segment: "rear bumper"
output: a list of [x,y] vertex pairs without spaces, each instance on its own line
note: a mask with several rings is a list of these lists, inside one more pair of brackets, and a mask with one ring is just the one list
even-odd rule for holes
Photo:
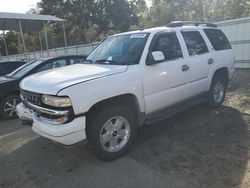
[[32,128],[34,132],[35,132],[43,137],[47,138],[56,142],[66,145],[71,145],[86,139],[85,126],[86,122],[86,118],[85,116],[76,118],[72,121],[68,123],[59,125],[55,125],[42,121],[39,117],[34,114],[33,119],[33,124]]

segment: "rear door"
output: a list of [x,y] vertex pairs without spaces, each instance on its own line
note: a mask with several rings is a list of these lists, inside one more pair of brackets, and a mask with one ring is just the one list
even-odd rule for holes
[[195,30],[182,30],[181,32],[187,48],[188,54],[187,60],[188,60],[190,68],[190,91],[192,96],[196,95],[201,94],[206,91],[208,82],[208,78],[210,70],[211,64],[214,62],[213,57],[211,57],[211,53],[209,53],[209,50],[207,45],[203,37],[199,31]]
[[211,44],[211,46],[213,53],[214,65],[213,63],[214,70],[218,67],[227,67],[233,71],[233,57],[232,48],[230,44],[230,43],[225,35],[221,30],[213,28],[207,28],[203,30],[205,31],[204,32],[208,39],[208,40]]

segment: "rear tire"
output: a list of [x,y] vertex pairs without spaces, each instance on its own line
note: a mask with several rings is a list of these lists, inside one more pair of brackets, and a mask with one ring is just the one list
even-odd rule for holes
[[3,119],[14,119],[18,118],[16,111],[16,106],[19,102],[20,104],[20,97],[17,95],[11,95],[7,97],[6,97],[1,101],[0,106],[0,114]]
[[92,115],[93,118],[88,122],[90,123],[87,128],[87,138],[91,146],[99,159],[103,160],[108,161],[114,160],[124,155],[129,149],[136,137],[138,130],[137,122],[135,117],[132,112],[128,108],[123,106],[118,105],[109,107],[99,110]]
[[208,101],[210,106],[214,107],[218,107],[221,106],[225,99],[226,92],[227,86],[227,79],[222,75],[215,75],[212,81],[212,84],[211,84],[208,96]]

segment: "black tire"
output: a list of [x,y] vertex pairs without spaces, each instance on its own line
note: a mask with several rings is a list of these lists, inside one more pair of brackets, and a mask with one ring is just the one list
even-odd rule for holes
[[32,126],[33,122],[32,120],[22,120],[22,125],[27,125]]
[[[138,131],[138,128],[136,119],[131,110],[130,110],[126,107],[118,105],[117,106],[113,106],[109,107],[99,110],[90,116],[93,117],[89,122],[89,124],[87,128],[87,138],[91,147],[92,147],[98,158],[102,160],[109,161],[114,160],[124,155],[129,149],[131,145],[135,139]],[[103,128],[106,122],[111,119],[117,117],[122,117],[126,119],[129,124],[130,130],[130,135],[127,140],[125,145],[118,151],[113,151],[113,152],[105,150],[104,147],[106,146],[102,146],[101,139],[101,135],[104,128]],[[112,138],[116,136],[115,134],[114,136],[114,132],[113,130],[112,129],[113,133],[110,134]],[[110,145],[111,141],[106,144]],[[111,128],[114,125],[112,124]]]
[[[20,102],[20,97],[17,95],[11,95],[9,96],[8,96],[3,99],[2,100],[0,104],[0,114],[3,119],[14,119],[18,118],[17,114],[16,113],[16,109],[15,109],[17,104]],[[9,106],[11,109],[11,105],[10,107],[9,104],[13,104],[13,111],[9,110],[11,111],[6,111],[7,107]],[[16,101],[15,103],[14,105],[14,101]]]
[[[215,75],[212,81],[209,92],[208,97],[208,102],[211,107],[218,107],[222,105],[225,99],[225,98],[227,87],[228,80],[227,79],[222,73],[222,75],[216,74],[218,75]],[[221,86],[222,89],[221,92],[216,92],[216,88],[216,87]],[[216,100],[216,96],[215,98],[216,93],[218,94],[218,100]],[[219,89],[218,91],[220,91]]]

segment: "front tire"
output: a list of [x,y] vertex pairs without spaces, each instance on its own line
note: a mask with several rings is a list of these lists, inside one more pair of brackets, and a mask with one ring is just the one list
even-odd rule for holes
[[100,110],[94,114],[92,120],[90,120],[90,124],[87,129],[87,134],[88,140],[93,149],[99,159],[107,161],[114,160],[124,155],[128,150],[135,139],[138,131],[137,122],[135,117],[131,111],[127,107],[121,106],[111,106],[113,107],[108,107],[104,109]]
[[3,119],[16,119],[18,117],[16,111],[16,106],[19,102],[20,104],[20,97],[17,95],[11,95],[7,97],[6,97],[1,101],[0,106],[0,114]]
[[226,92],[227,86],[227,79],[225,79],[225,77],[221,75],[215,75],[215,77],[213,79],[209,92],[208,99],[209,105],[213,107],[217,107],[221,106],[225,99]]

